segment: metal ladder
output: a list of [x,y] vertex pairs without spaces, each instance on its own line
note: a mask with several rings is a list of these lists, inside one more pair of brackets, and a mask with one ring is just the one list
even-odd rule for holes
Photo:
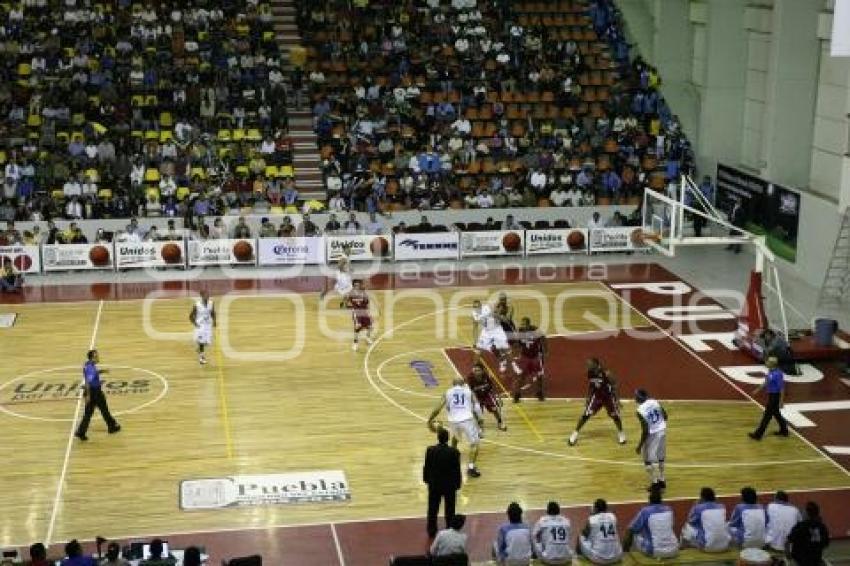
[[844,212],[841,225],[836,239],[831,257],[824,278],[823,284],[820,291],[818,303],[818,308],[841,307],[845,302],[845,298],[850,292],[850,206]]

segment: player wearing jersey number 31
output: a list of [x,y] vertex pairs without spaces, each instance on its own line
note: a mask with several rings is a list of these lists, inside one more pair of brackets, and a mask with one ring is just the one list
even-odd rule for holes
[[483,421],[480,407],[472,391],[462,377],[458,376],[453,381],[453,386],[446,391],[428,419],[427,424],[432,431],[437,431],[441,426],[435,421],[441,410],[445,408],[447,416],[449,430],[452,435],[452,446],[456,447],[462,435],[470,445],[467,473],[470,477],[479,477],[480,473],[475,464],[477,458],[480,441],[480,431]]

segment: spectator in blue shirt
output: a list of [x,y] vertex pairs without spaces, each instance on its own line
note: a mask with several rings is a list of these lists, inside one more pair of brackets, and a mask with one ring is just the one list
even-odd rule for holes
[[710,176],[706,175],[699,186],[699,190],[709,203],[714,204],[714,199],[715,189]]
[[763,389],[767,392],[768,398],[761,421],[757,429],[749,434],[750,438],[757,440],[761,440],[771,419],[775,419],[780,429],[773,434],[785,437],[789,436],[787,423],[780,411],[784,402],[784,374],[778,366],[778,359],[774,356],[769,356],[766,361],[768,371],[764,383],[760,385],[753,391],[753,396]]
[[61,566],[96,566],[96,562],[92,557],[83,555],[82,547],[78,541],[75,538],[65,545],[66,558],[61,561]]
[[500,526],[496,540],[493,545],[493,559],[501,566],[512,566],[529,565],[532,555],[531,529],[522,519],[523,510],[518,503],[512,502],[507,509],[508,522]]

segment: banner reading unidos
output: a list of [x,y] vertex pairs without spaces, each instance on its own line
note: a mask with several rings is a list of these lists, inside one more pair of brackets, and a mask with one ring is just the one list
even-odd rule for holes
[[42,246],[42,264],[44,271],[90,270],[103,269],[112,270],[115,264],[113,244],[97,243],[93,244],[46,244]]
[[551,229],[527,230],[525,234],[525,250],[527,255],[548,254],[581,253],[587,254],[588,250],[588,237],[586,229],[576,228],[568,228],[566,229]]
[[0,265],[4,265],[7,261],[11,262],[14,269],[20,273],[40,273],[41,269],[41,260],[39,246],[13,245],[7,245],[5,246],[0,246]]
[[486,231],[464,232],[460,235],[461,257],[504,255],[522,255],[524,247],[524,230],[507,230],[505,231]]
[[185,267],[185,246],[183,241],[152,241],[148,242],[115,242],[116,268],[121,269],[160,267]]
[[350,236],[326,236],[327,252],[326,258],[328,262],[336,261],[347,251],[348,257],[352,260],[357,261],[383,259],[390,259],[392,255],[391,237],[387,235],[354,235]]
[[459,259],[459,245],[460,237],[457,232],[439,232],[431,233],[396,234],[394,238],[394,256],[396,260],[446,259]]
[[325,245],[323,237],[294,237],[292,238],[262,238],[258,240],[258,247],[259,251],[258,260],[260,266],[315,264],[325,263]]
[[188,258],[190,266],[242,265],[256,265],[257,257],[256,248],[257,250],[256,239],[214,239],[210,240],[189,240]]

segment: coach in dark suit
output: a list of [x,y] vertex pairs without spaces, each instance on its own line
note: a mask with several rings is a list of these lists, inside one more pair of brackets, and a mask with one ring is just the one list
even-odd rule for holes
[[447,529],[455,513],[456,497],[456,492],[461,486],[462,480],[460,454],[457,449],[448,445],[449,433],[446,429],[440,428],[437,433],[438,443],[427,448],[423,472],[423,480],[428,486],[427,530],[429,537],[434,537],[437,532],[437,517],[441,499],[444,499],[444,511]]

